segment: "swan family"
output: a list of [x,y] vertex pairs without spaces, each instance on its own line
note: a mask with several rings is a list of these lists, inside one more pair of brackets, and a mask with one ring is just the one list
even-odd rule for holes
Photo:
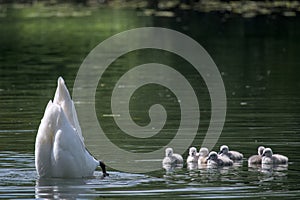
[[[196,164],[200,167],[206,166],[209,167],[213,167],[232,166],[236,162],[241,162],[244,157],[242,153],[235,151],[229,150],[229,147],[226,145],[222,145],[219,152],[213,151],[209,152],[208,148],[203,147],[199,149],[199,154],[196,147],[190,147],[188,156],[186,160],[187,165],[189,169]],[[248,163],[249,167],[256,165],[273,165],[288,164],[288,157],[278,154],[273,154],[272,149],[263,147],[264,146],[258,146],[258,155],[253,155],[248,159]],[[165,150],[166,152],[166,156],[163,160],[163,166],[167,161],[172,164],[182,163],[182,157],[178,154],[173,154],[173,149],[169,147]],[[194,169],[196,167],[192,167]]]
[[100,166],[104,176],[108,176],[104,162],[98,160],[92,156],[85,146],[75,107],[63,79],[60,77],[58,80],[57,87],[53,101],[51,99],[47,105],[42,119],[39,126],[35,144],[35,165],[38,176],[42,178],[80,178],[93,176],[95,169]]
[[[69,92],[62,77],[59,77],[56,90],[53,101],[51,99],[48,103],[38,129],[35,145],[35,165],[38,176],[42,178],[76,178],[91,177],[98,166],[101,167],[104,177],[109,175],[106,171],[106,167],[103,161],[96,159],[87,149],[84,143],[84,140],[73,101],[70,96]],[[201,147],[198,153],[196,147],[189,148],[189,154],[186,160],[187,164],[198,165],[203,165],[209,167],[230,166],[244,158],[243,154],[239,152],[230,150],[227,145],[221,145],[219,153],[212,151],[210,153],[207,147]],[[284,164],[288,164],[288,157],[278,154],[273,154],[273,150],[259,145],[257,155],[251,156],[248,160],[249,166],[253,164],[267,164],[271,165]],[[165,156],[162,162],[164,168],[166,169],[170,166],[177,166],[182,167],[184,163],[183,157],[179,154],[175,153],[171,147],[165,149]]]

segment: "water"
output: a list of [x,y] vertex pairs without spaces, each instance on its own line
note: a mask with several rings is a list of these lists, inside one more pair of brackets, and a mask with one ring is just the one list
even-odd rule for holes
[[[175,18],[147,17],[136,11],[128,10],[96,9],[84,10],[79,8],[74,10],[62,9],[61,13],[50,11],[41,12],[37,9],[25,8],[20,10],[8,9],[5,15],[0,18],[0,138],[0,198],[96,198],[100,197],[123,198],[183,198],[187,199],[206,198],[258,198],[277,199],[278,197],[296,199],[300,197],[299,170],[300,155],[298,150],[300,143],[299,137],[300,127],[299,62],[299,17],[289,18],[275,16],[246,19],[234,16],[222,16],[210,14],[180,13]],[[184,33],[195,39],[206,49],[217,64],[225,85],[227,97],[227,114],[224,128],[215,150],[222,144],[227,144],[233,149],[243,152],[246,158],[255,153],[258,146],[263,145],[270,147],[276,152],[289,156],[289,168],[275,168],[267,170],[248,167],[245,159],[241,166],[222,169],[202,169],[190,171],[185,168],[167,174],[163,169],[145,174],[127,173],[109,169],[110,177],[102,180],[100,171],[96,171],[95,177],[81,180],[69,180],[53,179],[39,180],[34,168],[34,142],[38,126],[48,100],[52,98],[55,90],[57,77],[63,76],[71,91],[79,67],[86,55],[100,42],[112,35],[124,30],[144,26],[160,26],[174,29]],[[132,99],[131,105],[133,117],[138,124],[145,125],[150,121],[147,115],[148,107],[157,101],[164,105],[170,116],[164,131],[156,136],[155,141],[137,140],[123,134],[115,125],[111,115],[109,99],[113,85],[124,72],[139,64],[150,62],[156,59],[179,70],[191,82],[200,102],[201,120],[198,133],[192,145],[199,147],[208,127],[210,116],[210,101],[207,89],[203,81],[186,61],[168,52],[145,50],[125,54],[106,72],[97,89],[97,114],[109,138],[120,147],[132,152],[151,151],[167,144],[177,130],[179,121],[176,97],[167,89],[156,85],[140,88]]]

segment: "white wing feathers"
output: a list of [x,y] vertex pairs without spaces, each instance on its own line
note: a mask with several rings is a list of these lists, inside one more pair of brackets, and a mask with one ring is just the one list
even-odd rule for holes
[[68,120],[76,131],[82,142],[84,142],[84,138],[83,138],[81,129],[79,123],[73,100],[71,98],[68,89],[67,89],[63,79],[64,78],[60,77],[58,79],[58,84],[53,101],[54,104],[56,104],[60,105],[66,115],[66,116]]

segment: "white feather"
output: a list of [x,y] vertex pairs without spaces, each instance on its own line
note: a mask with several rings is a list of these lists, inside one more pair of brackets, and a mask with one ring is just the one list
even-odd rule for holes
[[76,178],[92,176],[94,171],[99,164],[99,163],[86,149],[75,109],[74,104],[71,98],[62,78],[58,78],[58,85],[53,102],[50,100],[45,110],[45,112],[40,124],[36,138],[35,149],[35,163],[37,172],[40,177]]

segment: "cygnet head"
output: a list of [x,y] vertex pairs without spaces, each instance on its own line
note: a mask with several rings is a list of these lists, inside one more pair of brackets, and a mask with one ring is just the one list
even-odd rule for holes
[[229,151],[229,149],[227,145],[223,145],[220,147],[220,151],[219,154],[224,153],[228,153]]
[[259,146],[258,149],[258,155],[262,156],[260,155],[262,155],[265,148],[264,146]]
[[189,150],[189,155],[192,156],[196,156],[197,152],[197,149],[195,147],[191,147]]
[[166,148],[165,152],[165,156],[168,157],[172,156],[173,154],[173,149],[171,148]]
[[204,157],[208,156],[209,152],[208,148],[204,147],[202,147],[199,151],[199,155],[203,157]]
[[272,157],[273,153],[271,149],[272,148],[265,148],[263,152],[262,156],[271,157]]
[[213,151],[211,152],[210,152],[208,156],[208,160],[217,160],[218,156],[217,152]]

